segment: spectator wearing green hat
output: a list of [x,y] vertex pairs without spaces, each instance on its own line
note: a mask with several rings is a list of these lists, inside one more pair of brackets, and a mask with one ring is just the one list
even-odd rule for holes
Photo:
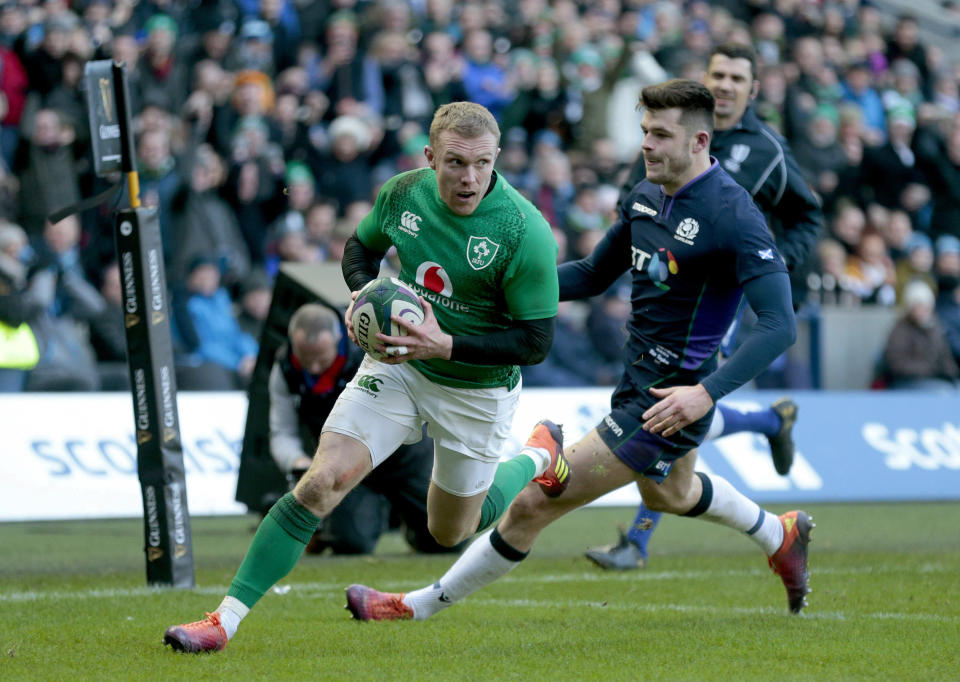
[[156,14],[147,21],[144,27],[146,38],[143,57],[137,64],[141,95],[145,103],[155,104],[172,113],[179,113],[189,93],[189,68],[176,55],[175,49],[178,33],[177,23],[167,14]]
[[286,191],[289,208],[304,214],[314,200],[316,193],[316,182],[313,174],[305,163],[297,161],[287,163],[285,176],[286,182]]
[[394,173],[426,167],[428,165],[424,151],[425,147],[429,144],[429,137],[424,133],[418,132],[404,138],[401,144],[401,148],[400,153],[396,160]]
[[634,43],[624,42],[616,59],[608,63],[594,47],[585,46],[574,52],[570,59],[575,71],[572,87],[567,89],[567,95],[574,103],[579,102],[582,107],[582,114],[574,127],[573,144],[581,151],[588,153],[593,142],[598,139],[609,137],[608,122],[609,101],[618,80],[633,55],[635,47]]
[[286,209],[270,226],[268,233],[268,244],[266,266],[268,274],[275,275],[281,262],[287,261],[306,262],[315,262],[321,260],[321,251],[310,243],[306,231],[306,215],[316,196],[316,183],[313,174],[307,165],[297,160],[286,165],[284,194],[287,203]]

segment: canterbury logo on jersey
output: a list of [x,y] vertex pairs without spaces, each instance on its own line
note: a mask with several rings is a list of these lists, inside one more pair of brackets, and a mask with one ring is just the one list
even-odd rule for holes
[[401,216],[399,229],[404,232],[413,236],[417,237],[420,230],[419,222],[423,221],[421,217],[409,211],[405,211]]
[[357,377],[357,383],[358,387],[374,393],[379,393],[380,387],[383,380],[377,377],[370,375],[361,375]]

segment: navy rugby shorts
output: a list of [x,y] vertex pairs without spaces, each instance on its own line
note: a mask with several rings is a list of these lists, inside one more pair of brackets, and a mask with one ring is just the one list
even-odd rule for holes
[[642,430],[642,414],[658,400],[649,391],[649,386],[665,386],[691,384],[697,383],[696,379],[656,383],[661,376],[633,371],[623,376],[611,399],[611,411],[597,426],[598,435],[616,456],[633,470],[659,483],[667,477],[674,461],[699,446],[708,431],[713,415],[713,408],[707,415],[668,438]]

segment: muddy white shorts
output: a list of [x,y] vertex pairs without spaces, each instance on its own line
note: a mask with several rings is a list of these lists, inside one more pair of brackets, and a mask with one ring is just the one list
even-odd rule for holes
[[505,387],[470,389],[448,387],[432,382],[409,364],[388,365],[366,356],[354,377],[341,394],[322,428],[354,438],[364,444],[370,452],[373,466],[379,465],[402,444],[417,442],[421,437],[422,423],[427,422],[427,433],[436,441],[432,481],[449,494],[467,497],[486,491],[490,486],[502,452],[510,443],[511,426],[521,387],[520,382],[512,390]]

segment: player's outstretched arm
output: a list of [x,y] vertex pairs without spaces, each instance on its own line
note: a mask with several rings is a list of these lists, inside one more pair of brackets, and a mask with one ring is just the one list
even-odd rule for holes
[[626,271],[631,267],[630,257],[631,249],[629,221],[624,216],[610,227],[601,240],[587,257],[561,264],[558,269],[559,297],[561,301],[582,299],[601,294],[608,288]]
[[797,333],[796,321],[792,306],[790,282],[786,272],[774,272],[759,276],[744,284],[743,291],[751,307],[757,315],[757,322],[736,351],[727,362],[702,381],[703,386],[715,402],[752,379],[765,369],[795,342]]

